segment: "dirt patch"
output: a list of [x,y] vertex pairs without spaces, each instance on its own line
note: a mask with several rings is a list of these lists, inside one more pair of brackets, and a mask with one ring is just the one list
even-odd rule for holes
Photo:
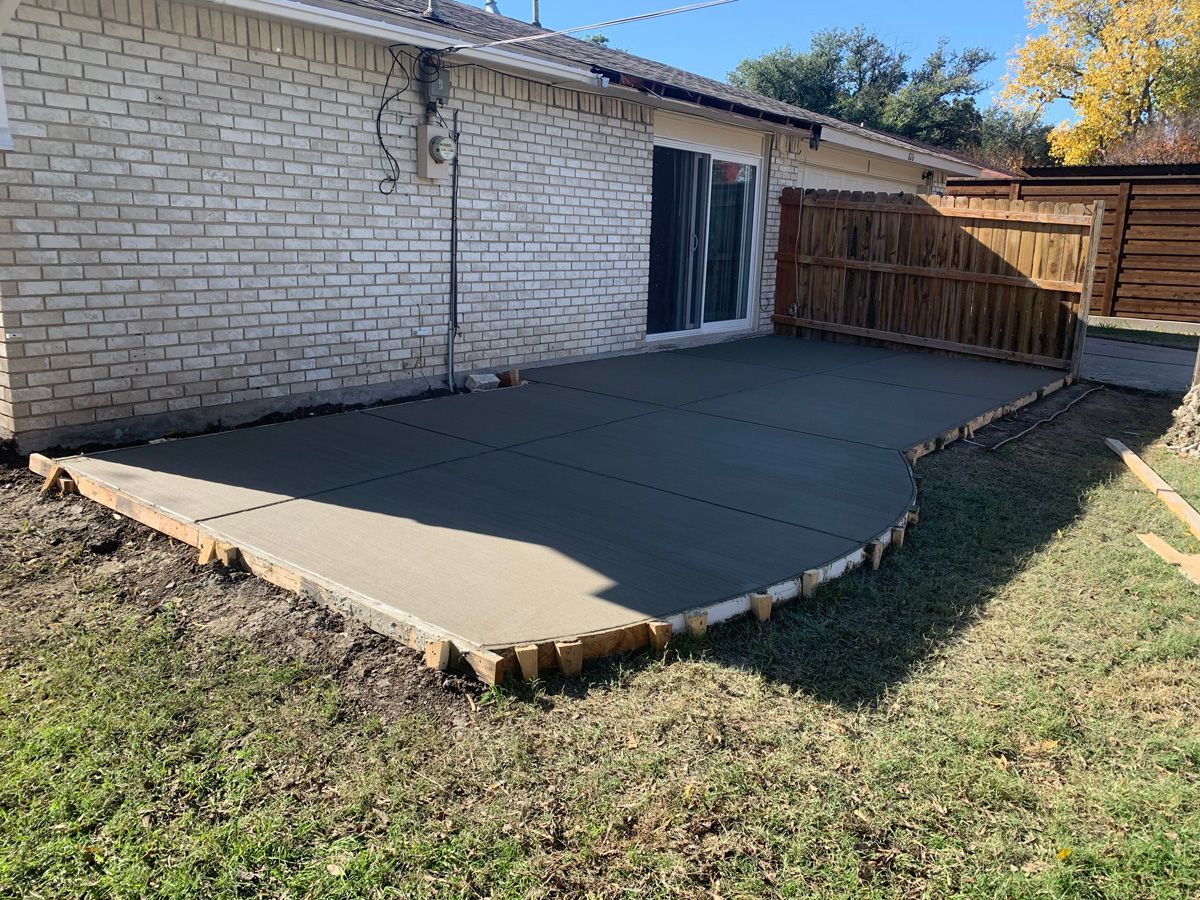
[[1011,442],[1038,427],[1056,419],[1078,403],[1086,402],[1085,397],[1096,399],[1101,392],[1110,388],[1087,383],[1077,383],[1052,393],[1042,400],[1023,407],[1009,415],[994,421],[978,431],[966,443],[990,450]]
[[432,713],[457,726],[465,723],[482,686],[464,674],[439,673],[424,666],[420,655],[312,601],[283,591],[244,572],[195,565],[195,550],[80,497],[41,496],[38,478],[23,468],[24,460],[9,447],[0,448],[0,611],[11,634],[81,615],[81,593],[107,597],[117,610],[148,616],[172,615],[181,641],[217,642],[231,637],[243,640],[272,662],[295,663],[332,677],[339,684],[343,698],[367,715],[389,722],[414,713]]
[[1186,394],[1178,407],[1172,412],[1173,424],[1163,438],[1163,443],[1170,449],[1180,454],[1194,458],[1200,458],[1200,385],[1196,385]]

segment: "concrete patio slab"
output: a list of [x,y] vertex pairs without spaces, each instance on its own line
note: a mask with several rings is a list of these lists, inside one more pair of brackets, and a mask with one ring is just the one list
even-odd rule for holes
[[751,339],[717,343],[679,350],[681,354],[752,365],[769,366],[790,370],[798,375],[830,372],[848,367],[901,355],[903,351],[888,348],[823,341],[804,341],[784,336],[769,335]]
[[600,631],[670,614],[695,605],[697,599],[729,597],[790,576],[853,550],[855,542],[502,450],[482,456],[226,517],[212,523],[236,545],[251,547],[325,577],[476,645],[496,648]]
[[[696,609],[715,621],[749,610],[753,593],[768,590],[780,601],[862,562],[902,531],[915,496],[904,451],[1062,378],[1062,374],[983,362],[963,367],[920,354],[791,339],[745,341],[703,352],[663,352],[534,370],[529,385],[292,422],[55,461],[35,457],[30,467],[54,478],[56,464],[72,478],[72,489],[195,546],[234,548],[250,571],[289,589],[318,599],[416,647],[447,640],[490,682],[501,676],[517,644],[535,644],[544,666],[559,665],[559,642],[578,640],[589,657],[645,645],[656,629],[681,630]],[[803,374],[815,365],[833,374]]]
[[489,448],[356,412],[237,430],[70,458],[66,463],[71,470],[145,498],[184,521],[193,522],[480,453]]
[[679,410],[665,410],[649,415],[525,445],[518,452],[704,501],[863,542],[878,535],[882,522],[895,522],[914,502],[911,473],[902,456],[894,451]]
[[836,375],[812,375],[691,404],[683,408],[690,411],[899,450],[904,450],[965,422],[999,404],[971,396],[847,378]]
[[368,414],[499,448],[516,445],[655,411],[658,407],[634,401],[545,384],[523,384],[520,388],[470,394],[463,394],[372,409]]
[[701,358],[676,351],[665,351],[532,369],[525,374],[532,381],[557,385],[664,406],[675,406],[795,377],[795,373],[787,369]]
[[1047,369],[1011,364],[998,364],[990,361],[916,353],[902,353],[884,359],[841,368],[835,373],[841,377],[913,388],[946,392],[1003,401],[1035,391],[1049,381]]

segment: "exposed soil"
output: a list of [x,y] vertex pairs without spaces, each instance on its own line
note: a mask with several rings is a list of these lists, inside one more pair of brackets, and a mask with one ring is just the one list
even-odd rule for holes
[[1095,397],[1099,392],[1113,388],[1082,382],[1056,391],[1042,400],[1028,405],[1008,415],[994,421],[981,429],[969,440],[970,444],[991,450],[1015,440],[1030,430],[1053,420],[1087,396]]
[[1173,413],[1173,424],[1163,438],[1163,443],[1169,448],[1182,455],[1200,459],[1200,385],[1196,385],[1188,392]]
[[244,572],[196,565],[195,550],[78,496],[40,495],[38,478],[24,468],[24,460],[10,446],[0,446],[0,572],[6,573],[4,590],[0,591],[0,614],[11,632],[23,631],[26,622],[71,619],[82,581],[103,579],[113,599],[133,613],[152,617],[170,610],[183,640],[216,642],[232,636],[248,642],[266,658],[279,663],[296,663],[335,679],[345,700],[385,722],[416,713],[443,716],[451,726],[464,725],[482,686],[467,675],[437,672],[425,667],[419,654],[312,601],[283,591]]

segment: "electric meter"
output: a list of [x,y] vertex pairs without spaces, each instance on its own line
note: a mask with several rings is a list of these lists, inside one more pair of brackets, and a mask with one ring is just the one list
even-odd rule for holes
[[421,178],[432,180],[441,180],[451,176],[451,162],[455,159],[457,152],[456,144],[445,127],[427,123],[418,126],[416,149],[417,176]]
[[446,164],[453,162],[456,154],[456,148],[454,140],[446,135],[441,135],[431,138],[429,145],[429,150],[430,154],[437,163]]

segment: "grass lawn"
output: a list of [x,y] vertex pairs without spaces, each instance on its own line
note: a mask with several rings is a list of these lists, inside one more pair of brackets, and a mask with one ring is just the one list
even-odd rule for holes
[[1200,335],[1194,334],[1137,329],[1092,323],[1088,325],[1087,336],[1092,337],[1190,350],[1196,350],[1200,345]]
[[[36,481],[10,471],[0,507],[0,895],[26,897],[914,897],[1054,897],[1195,898],[1200,883],[1200,592],[1142,547],[1135,532],[1152,529],[1182,550],[1197,549],[1186,532],[1101,443],[1109,435],[1139,448],[1167,428],[1171,401],[1106,389],[996,454],[960,443],[922,460],[922,521],[878,573],[855,573],[784,609],[766,627],[746,620],[714,628],[707,639],[586,669],[582,679],[490,692],[434,683],[384,708],[373,702],[419,668],[407,650],[387,673],[361,664],[366,645],[335,618],[292,620],[294,601],[275,597],[270,615],[230,627],[227,607],[254,589],[248,581],[195,575],[188,550],[129,524],[115,541],[96,543],[93,529],[113,526],[112,514],[76,498],[32,500]],[[260,636],[280,623],[308,646],[346,645],[337,665],[280,658]],[[1166,478],[1200,502],[1200,467],[1147,452]]]

